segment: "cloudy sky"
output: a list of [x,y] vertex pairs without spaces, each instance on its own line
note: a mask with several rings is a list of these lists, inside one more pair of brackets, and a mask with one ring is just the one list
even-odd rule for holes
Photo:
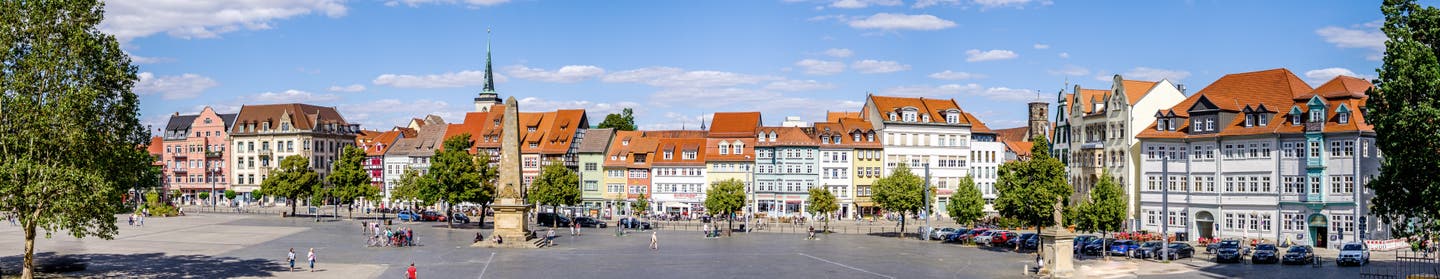
[[102,30],[116,35],[139,66],[143,119],[158,128],[172,112],[193,113],[208,105],[222,112],[236,112],[242,104],[299,102],[338,107],[347,119],[371,129],[384,129],[430,113],[459,122],[482,85],[487,32],[490,27],[498,92],[521,99],[523,111],[587,108],[593,123],[624,107],[634,107],[642,129],[694,128],[715,111],[763,111],[767,125],[776,125],[787,115],[818,121],[826,111],[858,111],[867,93],[954,99],[995,129],[1023,125],[1025,103],[1038,97],[1050,103],[1067,83],[1107,89],[1112,74],[1143,80],[1169,79],[1196,92],[1224,74],[1286,67],[1315,86],[1338,73],[1373,78],[1383,46],[1378,1],[1204,1],[929,0],[617,1],[477,0],[260,0],[204,1],[128,0],[110,2]]

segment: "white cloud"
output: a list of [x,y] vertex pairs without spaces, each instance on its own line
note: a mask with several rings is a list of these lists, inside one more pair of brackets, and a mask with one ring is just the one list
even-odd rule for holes
[[[984,9],[1011,6],[1022,6],[1033,1],[1031,0],[974,0],[975,3],[979,5]],[[1045,1],[1041,4],[1049,5],[1049,1]]]
[[509,2],[511,0],[393,0],[385,2],[385,5],[390,6],[397,6],[402,4],[411,7],[417,7],[421,5],[428,4],[465,4],[471,7],[490,6],[496,5]]
[[1071,55],[1067,52],[1062,52],[1058,54],[1058,58],[1059,57],[1063,59],[1068,59],[1070,56]]
[[261,93],[246,99],[266,103],[309,103],[332,102],[340,99],[338,95],[330,94],[316,94],[309,92],[291,89],[280,92],[267,92]]
[[927,14],[912,15],[904,14],[878,13],[863,19],[857,19],[849,21],[849,26],[858,29],[866,29],[899,30],[903,29],[914,30],[937,30],[949,28],[956,26],[955,22],[939,18],[935,16]]
[[426,99],[414,100],[382,99],[364,103],[338,105],[337,108],[350,123],[360,123],[369,128],[385,129],[392,126],[403,125],[411,118],[434,114],[441,117],[448,122],[458,122],[463,120],[464,111],[452,110],[447,102]]
[[1354,25],[1350,28],[1331,26],[1324,27],[1316,30],[1316,34],[1324,38],[1326,42],[1333,44],[1337,47],[1342,48],[1360,48],[1369,49],[1374,51],[1366,58],[1370,60],[1379,60],[1381,54],[1385,48],[1384,42],[1388,39],[1383,33],[1378,30],[1381,24],[1380,20],[1363,24]]
[[912,8],[919,9],[942,4],[947,5],[954,5],[959,3],[959,0],[917,0],[912,6]]
[[1005,87],[991,87],[987,88],[974,83],[968,84],[948,84],[937,86],[903,86],[888,88],[881,91],[885,94],[890,95],[925,97],[941,97],[951,95],[963,95],[979,97],[991,100],[1002,101],[1025,101],[1035,99],[1034,90],[1022,89],[1016,89]]
[[1068,64],[1063,67],[1059,69],[1048,70],[1049,73],[1053,75],[1070,76],[1083,76],[1089,74],[1090,70],[1086,68]]
[[1046,44],[1037,44],[1039,43],[1033,45],[1034,50],[1035,49],[1049,49],[1050,47],[1050,45]]
[[[441,74],[419,75],[383,74],[375,78],[372,82],[373,84],[389,86],[401,88],[449,88],[482,85],[484,84],[484,71],[467,70],[458,72],[449,72]],[[508,80],[505,76],[499,74],[495,74],[495,79],[496,83],[502,83]]]
[[843,48],[832,48],[824,51],[823,53],[828,56],[839,58],[843,58],[852,56],[854,52],[849,49]]
[[134,91],[141,94],[160,94],[164,100],[168,100],[191,99],[196,97],[204,91],[219,84],[209,77],[188,73],[177,76],[157,76],[149,72],[143,72],[138,74],[139,79],[135,84],[133,88]]
[[804,73],[814,75],[827,75],[839,73],[844,71],[846,67],[843,62],[811,59],[805,59],[795,63],[795,65],[804,69]]
[[836,0],[829,5],[830,7],[851,9],[864,8],[871,5],[882,6],[894,6],[904,4],[899,0]]
[[567,101],[549,100],[533,97],[526,97],[518,100],[519,105],[525,111],[551,111],[561,109],[584,109],[589,115],[602,117],[612,113],[618,113],[625,108],[636,108],[641,105],[638,103],[625,101],[613,103],[600,103],[582,100],[571,100]]
[[175,59],[166,57],[148,57],[131,54],[129,54],[132,62],[138,64],[151,64],[171,62],[175,61]]
[[241,30],[262,30],[272,28],[272,21],[310,14],[321,14],[334,18],[346,15],[347,9],[344,4],[345,0],[282,0],[260,1],[184,1],[162,0],[127,0],[123,1],[106,1],[106,17],[99,27],[102,31],[114,35],[122,42],[163,32],[173,37],[188,39],[197,38],[214,38],[223,33]]
[[1369,78],[1364,76],[1359,75],[1348,69],[1336,67],[1329,68],[1325,68],[1307,71],[1304,74],[1308,81],[1317,85],[1328,81],[1340,75],[1363,78]]
[[807,91],[829,89],[835,88],[834,84],[820,82],[815,80],[784,80],[780,81],[771,82],[763,88],[769,90],[790,91]]
[[934,79],[947,80],[954,80],[975,79],[979,79],[987,77],[981,74],[976,74],[965,72],[956,72],[948,70],[944,70],[946,71],[934,73],[927,76]]
[[1180,70],[1173,70],[1144,67],[1137,67],[1124,73],[1123,75],[1126,79],[1137,80],[1158,81],[1162,79],[1166,79],[1172,82],[1178,82],[1191,75],[1191,72]]
[[862,60],[852,63],[851,67],[859,72],[868,74],[881,73],[888,73],[909,70],[912,66],[905,64],[901,64],[895,61]]
[[967,56],[966,61],[969,62],[977,62],[1012,59],[1019,57],[1015,52],[1008,50],[998,50],[1000,49],[983,51],[976,49],[972,49],[965,52]]
[[531,68],[521,65],[506,67],[508,75],[518,78],[555,83],[573,83],[601,76],[605,73],[604,69],[590,65],[569,65],[561,67],[559,70],[551,72],[538,68]]
[[327,88],[328,91],[339,92],[359,92],[363,91],[367,88],[360,84],[351,84],[353,85],[344,86],[334,85]]
[[760,83],[765,81],[780,80],[779,77],[744,74],[729,72],[704,70],[694,71],[685,71],[679,68],[667,67],[649,67],[618,72],[607,75],[600,80],[614,83],[623,82],[642,83],[658,87],[688,88],[711,87],[720,87]]

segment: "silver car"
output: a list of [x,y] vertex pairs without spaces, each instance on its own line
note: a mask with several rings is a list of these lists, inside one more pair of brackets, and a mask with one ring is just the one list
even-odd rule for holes
[[1349,242],[1342,245],[1339,255],[1336,258],[1336,265],[1344,265],[1351,264],[1359,266],[1368,264],[1370,257],[1370,252],[1367,245],[1362,242]]

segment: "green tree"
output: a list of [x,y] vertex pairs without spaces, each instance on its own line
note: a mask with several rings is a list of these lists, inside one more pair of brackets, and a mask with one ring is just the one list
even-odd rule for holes
[[928,205],[930,201],[924,193],[926,187],[922,178],[913,174],[905,164],[900,164],[891,174],[877,180],[873,186],[872,198],[879,206],[887,211],[901,213],[900,224],[900,236],[904,237],[906,214],[917,212]]
[[949,202],[946,206],[947,212],[957,224],[973,226],[975,222],[984,216],[984,201],[981,193],[978,188],[974,185],[973,177],[965,176],[957,185],[957,190],[949,197]]
[[1094,232],[1101,232],[1103,236],[1108,236],[1108,232],[1120,230],[1126,216],[1127,205],[1124,192],[1119,184],[1114,181],[1108,173],[1103,173],[1095,186],[1090,190],[1089,199],[1076,206],[1074,220],[1072,220],[1078,230]]
[[407,168],[396,182],[396,187],[392,196],[395,200],[402,200],[410,203],[412,211],[415,206],[427,206],[431,204],[435,201],[435,187],[431,185],[435,183],[433,178],[427,175],[422,175],[420,170]]
[[103,3],[95,0],[70,0],[66,1],[0,1],[0,44],[7,48],[0,55],[0,135],[0,213],[17,219],[24,239],[22,278],[34,278],[34,240],[41,230],[46,237],[63,231],[76,238],[90,236],[111,240],[117,232],[116,215],[126,208],[122,199],[126,190],[152,184],[144,173],[154,159],[141,147],[149,143],[148,129],[140,124],[138,97],[131,89],[137,81],[136,69],[115,37],[96,29],[103,19]]
[[733,220],[735,217],[735,212],[740,210],[746,205],[746,199],[743,182],[734,178],[714,183],[706,192],[706,198],[703,205],[712,214],[724,214],[727,218],[727,224],[726,235],[730,236],[733,229]]
[[1384,155],[1381,162],[1380,174],[1366,186],[1374,190],[1374,196],[1370,203],[1372,212],[1390,226],[1395,237],[1421,236],[1419,239],[1430,239],[1440,231],[1440,198],[1440,177],[1433,175],[1440,171],[1440,161],[1434,158],[1440,151],[1440,121],[1440,92],[1440,61],[1436,61],[1440,48],[1440,9],[1422,6],[1414,1],[1385,0],[1381,7],[1385,20],[1381,29],[1387,38],[1386,48],[1374,87],[1368,92],[1369,96],[1366,121],[1375,127],[1376,145]]
[[633,115],[633,110],[630,108],[624,108],[620,114],[608,114],[602,122],[595,127],[599,129],[612,128],[618,131],[632,131],[636,129],[635,121]]
[[478,225],[483,226],[485,219],[484,213],[495,198],[496,192],[496,185],[498,177],[498,172],[495,167],[489,164],[490,160],[488,153],[482,152],[474,159],[477,174],[480,183],[479,187],[471,187],[464,190],[461,195],[457,197],[456,202],[469,202],[480,206],[480,214],[478,214]]
[[1042,135],[1032,138],[1032,158],[1027,161],[1012,161],[1000,165],[996,188],[998,195],[994,203],[999,214],[1019,220],[1023,225],[1036,227],[1038,232],[1041,227],[1059,225],[1053,217],[1057,204],[1064,210],[1072,188],[1066,181],[1066,167],[1057,159],[1050,156],[1049,151],[1050,146]]
[[[579,188],[578,175],[558,161],[552,161],[544,167],[541,173],[532,182],[529,188],[529,192],[526,196],[527,201],[537,206],[548,205],[552,207],[552,212],[559,214],[558,207],[577,204],[580,202],[581,193]],[[558,218],[555,218],[552,225],[558,226]]]
[[645,215],[649,208],[649,203],[646,195],[642,193],[635,202],[631,203],[632,215]]
[[203,201],[208,201],[210,197],[210,193],[208,192],[200,192],[198,195],[199,199]]
[[315,194],[320,187],[320,183],[317,173],[309,167],[309,159],[300,155],[286,156],[281,162],[279,169],[271,171],[269,176],[261,182],[261,187],[267,195],[286,198],[289,202],[292,210],[289,215],[293,216],[296,212],[297,205],[302,198],[307,198]]
[[[331,184],[331,195],[338,200],[340,204],[353,204],[355,200],[363,198],[369,200],[379,195],[379,189],[371,184],[370,177],[362,168],[362,164],[366,156],[365,152],[356,146],[345,146],[338,161],[334,163],[332,173],[325,179]],[[353,220],[353,205],[347,211]]]
[[838,202],[834,194],[819,187],[809,189],[807,201],[808,209],[816,215],[823,216],[824,224],[821,231],[828,231],[828,222],[830,218],[829,214],[839,210]]
[[233,201],[238,195],[238,193],[233,190],[228,189],[224,191],[224,196],[227,200],[231,200]]
[[[475,144],[468,133],[450,137],[445,140],[442,149],[436,153],[431,161],[431,165],[426,175],[432,183],[428,183],[432,190],[427,191],[431,196],[426,200],[430,202],[443,201],[445,207],[444,211],[447,217],[452,215],[454,205],[464,199],[468,192],[483,187],[475,158],[466,151]],[[447,226],[453,227],[453,222],[447,222]]]

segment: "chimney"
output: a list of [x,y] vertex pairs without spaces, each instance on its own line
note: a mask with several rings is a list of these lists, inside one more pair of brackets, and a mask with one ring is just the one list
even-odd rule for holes
[[1183,83],[1181,84],[1177,84],[1176,87],[1179,92],[1183,95],[1187,93],[1185,85]]

